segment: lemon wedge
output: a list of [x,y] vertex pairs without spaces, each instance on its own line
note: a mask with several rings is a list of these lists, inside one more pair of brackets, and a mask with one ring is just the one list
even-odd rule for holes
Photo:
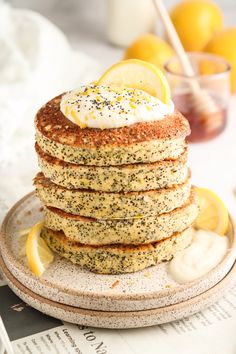
[[41,276],[43,273],[48,267],[52,262],[54,258],[54,255],[47,245],[45,241],[40,236],[43,225],[43,222],[41,222],[36,224],[31,228],[27,238],[26,245],[26,254],[29,266],[32,272],[37,276]]
[[169,104],[171,94],[169,85],[164,75],[161,70],[154,65],[148,62],[136,59],[130,59],[121,61],[109,68],[101,77],[98,81],[96,85],[113,86],[124,88],[133,88],[145,91],[151,95],[160,99],[164,104]]
[[199,200],[200,208],[200,212],[195,222],[194,226],[198,229],[202,229],[212,231],[223,236],[227,232],[229,218],[227,209],[222,200],[212,191],[206,188],[195,188]]

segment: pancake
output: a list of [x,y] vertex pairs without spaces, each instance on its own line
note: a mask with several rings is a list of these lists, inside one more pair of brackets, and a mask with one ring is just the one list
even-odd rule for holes
[[36,192],[43,204],[60,209],[68,213],[99,219],[106,219],[123,218],[123,219],[147,216],[154,216],[168,212],[183,205],[189,197],[191,188],[189,176],[184,183],[167,188],[141,192],[129,192],[111,193],[88,190],[78,189],[71,190],[57,185],[53,183],[40,172],[33,181],[36,188]]
[[129,164],[136,163],[150,163],[166,159],[177,159],[184,151],[186,147],[185,137],[190,134],[189,123],[180,113],[176,111],[171,115],[157,121],[134,124],[130,126],[113,129],[103,129],[87,128],[83,129],[66,118],[60,110],[60,104],[61,96],[58,96],[47,103],[39,110],[35,118],[36,140],[38,144],[44,152],[67,162],[78,164],[103,166]]
[[114,245],[98,246],[84,245],[71,241],[61,232],[44,228],[42,232],[42,236],[50,248],[59,254],[59,255],[68,259],[72,262],[97,273],[110,274],[115,274],[135,272],[156,264],[162,261],[166,261],[171,259],[175,253],[182,250],[190,244],[192,239],[192,231],[190,227],[181,233],[177,233],[166,239],[155,243],[151,243],[143,245]]
[[71,164],[63,161],[44,153],[36,143],[35,149],[37,153],[39,166],[44,175],[49,178],[52,182],[70,189],[91,189],[99,191],[119,192],[122,191],[142,191],[169,187],[175,184],[180,184],[184,182],[188,173],[188,169],[186,164],[187,158],[187,150],[176,160],[166,160],[149,164],[138,164],[115,166],[91,166]]
[[112,220],[99,220],[66,213],[58,209],[50,207],[45,207],[45,225],[46,227],[56,231],[63,231],[66,237],[73,241],[85,244],[95,245],[116,244],[137,244],[155,242],[171,236],[174,232],[180,232],[191,226],[198,214],[199,209],[194,191],[193,190],[190,197],[185,205],[170,212],[156,216],[141,218],[121,220],[114,219]]

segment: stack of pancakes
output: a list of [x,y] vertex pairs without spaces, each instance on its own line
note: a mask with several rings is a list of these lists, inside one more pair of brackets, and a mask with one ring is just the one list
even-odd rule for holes
[[45,226],[41,235],[50,247],[62,256],[94,272],[114,274],[138,271],[164,260],[170,260],[176,252],[189,245],[192,237],[191,226],[198,213],[196,198],[190,182],[190,173],[187,167],[187,145],[185,139],[190,132],[188,121],[179,113],[175,112],[161,120],[135,124],[125,127],[113,129],[82,129],[64,116],[60,109],[61,96],[53,99],[40,109],[35,118],[36,134],[36,150],[41,171],[34,180],[37,194],[45,206]]

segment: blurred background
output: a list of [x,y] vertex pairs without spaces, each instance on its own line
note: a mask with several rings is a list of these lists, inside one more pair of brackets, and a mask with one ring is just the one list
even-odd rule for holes
[[[68,37],[74,47],[84,51],[95,58],[100,61],[106,66],[110,65],[115,61],[119,60],[119,55],[122,55],[122,50],[107,44],[107,40],[108,8],[110,0],[49,0],[45,1],[31,0],[9,0],[8,2],[12,5],[19,8],[27,8],[38,12],[46,17],[60,28]],[[235,26],[236,22],[235,18],[236,14],[236,0],[216,0],[215,3],[221,8],[224,13],[225,23],[229,26]],[[165,0],[164,2],[167,8],[170,9],[181,1],[175,0]],[[156,22],[156,28],[157,32],[161,32],[160,20]],[[131,6],[133,7],[135,2],[131,0]],[[126,0],[126,4],[130,1]]]
[[16,199],[32,190],[32,178],[37,170],[36,158],[34,151],[34,132],[33,119],[38,108],[54,96],[64,91],[97,79],[106,68],[124,58],[137,58],[149,61],[166,73],[172,90],[172,96],[178,109],[189,119],[193,133],[189,140],[197,143],[191,144],[190,159],[194,183],[214,190],[225,199],[231,210],[236,213],[234,190],[236,185],[236,143],[235,139],[236,123],[235,117],[236,103],[235,90],[236,92],[236,0],[192,0],[186,1],[174,0],[164,1],[186,52],[195,52],[191,58],[197,80],[202,88],[213,98],[220,114],[202,118],[194,114],[188,106],[188,85],[178,63],[172,61],[165,71],[164,66],[175,54],[153,5],[151,0],[49,0],[45,1],[31,0],[0,0],[0,177],[0,218]]

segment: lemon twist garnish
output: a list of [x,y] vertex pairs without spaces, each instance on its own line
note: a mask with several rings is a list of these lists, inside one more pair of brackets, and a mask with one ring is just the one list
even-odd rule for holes
[[169,104],[170,100],[170,88],[167,80],[161,70],[157,68],[152,64],[141,60],[135,59],[131,59],[127,60],[121,61],[114,65],[106,71],[98,81],[96,85],[110,86],[114,86],[120,88],[132,88],[142,90],[148,93],[153,96],[158,98],[166,104]]
[[195,190],[196,190],[200,206],[200,212],[195,222],[194,226],[198,229],[203,229],[207,230],[212,231],[223,236],[226,232],[228,227],[229,218],[227,209],[222,200],[212,191],[206,188],[197,188],[196,186]]
[[26,245],[26,254],[28,262],[29,267],[33,273],[37,276],[41,276],[44,272],[54,260],[54,255],[50,249],[40,235],[43,227],[43,222],[41,222],[36,224],[31,228],[27,238]]

